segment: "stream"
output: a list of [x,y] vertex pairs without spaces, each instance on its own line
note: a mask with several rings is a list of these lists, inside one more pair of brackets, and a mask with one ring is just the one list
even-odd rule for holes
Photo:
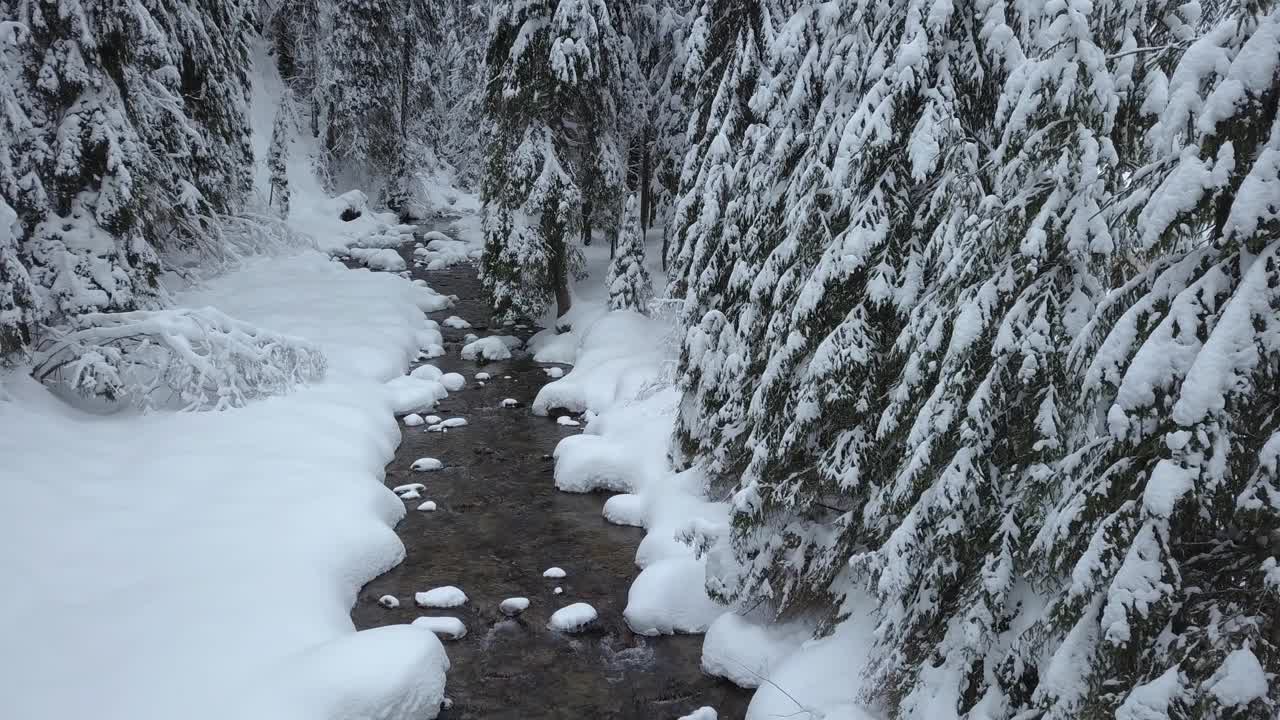
[[[644,531],[607,523],[600,514],[606,495],[572,495],[555,490],[551,454],[559,440],[581,429],[557,425],[553,418],[534,417],[528,409],[541,386],[551,380],[540,365],[518,351],[512,360],[482,364],[459,359],[464,335],[513,334],[527,340],[538,328],[487,329],[490,314],[473,264],[432,271],[413,267],[412,277],[424,279],[438,292],[459,296],[456,307],[430,315],[438,321],[455,314],[475,326],[462,331],[441,326],[447,354],[430,362],[445,372],[462,373],[469,385],[445,399],[430,415],[465,418],[469,425],[442,433],[425,433],[422,427],[402,427],[402,442],[386,471],[387,486],[423,482],[422,500],[409,501],[407,514],[396,529],[407,550],[406,561],[363,587],[351,616],[358,629],[409,622],[423,615],[458,617],[469,631],[462,640],[445,642],[451,663],[446,692],[453,705],[439,716],[446,720],[513,718],[638,719],[673,720],[702,706],[716,707],[722,720],[742,719],[751,693],[700,672],[702,636],[644,637],[631,633],[622,618],[628,589],[638,570],[632,560]],[[576,602],[591,603],[601,617],[592,629],[575,635],[556,633],[546,627],[552,611]],[[461,588],[470,599],[464,606],[448,610],[417,608],[412,594],[448,584]],[[532,604],[518,619],[507,619],[497,608],[502,599],[525,596]],[[446,468],[432,473],[411,472],[410,465],[421,456],[439,458]],[[559,581],[543,578],[544,569],[561,566],[568,575]],[[381,607],[377,600],[390,593],[402,603],[396,610]],[[424,499],[438,503],[435,513],[415,510]],[[482,387],[474,378],[479,371],[493,376]],[[500,407],[506,397],[520,402],[519,408]],[[412,269],[411,244],[400,249]]]

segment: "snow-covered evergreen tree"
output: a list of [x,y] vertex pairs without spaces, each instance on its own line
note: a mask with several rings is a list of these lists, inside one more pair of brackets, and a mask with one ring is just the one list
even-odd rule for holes
[[39,297],[20,255],[22,229],[15,212],[0,196],[0,360],[25,348],[30,341],[32,332],[40,316]]
[[[41,318],[40,297],[31,279],[22,256],[24,232],[17,213],[5,199],[19,197],[23,190],[22,179],[29,169],[30,143],[34,137],[32,125],[17,97],[8,72],[0,72],[0,360],[25,348],[30,341],[32,332]],[[22,40],[19,26],[0,21],[0,58],[7,63],[13,58]]]
[[[1275,593],[1197,593],[1196,588],[1270,588],[1276,564],[1272,409],[1275,371],[1270,240],[1280,204],[1270,150],[1275,124],[1274,10],[1117,2],[1011,6],[971,3],[803,3],[764,40],[767,62],[752,70],[742,44],[720,55],[727,67],[702,124],[695,122],[674,227],[672,289],[687,300],[676,457],[736,486],[732,563],[719,550],[707,586],[722,597],[837,622],[850,581],[866,583],[878,601],[880,655],[868,687],[898,717],[1128,717],[1261,716],[1275,712],[1276,694],[1265,689],[1228,709],[1226,676],[1274,664]],[[1178,399],[1194,367],[1193,399]],[[724,32],[730,19],[719,16],[705,26]],[[740,77],[753,78],[749,101],[741,90]],[[1261,432],[1237,431],[1243,417]]]
[[293,130],[290,113],[286,99],[276,115],[269,147],[267,161],[269,171],[270,195],[270,205],[280,217],[287,218],[289,213],[290,194],[288,178],[288,167],[289,144]]
[[484,169],[483,134],[479,119],[483,114],[485,94],[483,74],[476,70],[484,66],[488,23],[488,8],[474,3],[455,0],[446,4],[444,19],[441,24],[441,41],[435,54],[439,77],[430,118],[436,129],[435,147],[438,155],[453,165],[458,179],[466,186],[478,188]]
[[610,263],[605,283],[609,293],[609,309],[614,310],[630,310],[647,314],[653,294],[651,279],[645,265],[645,242],[640,227],[639,205],[635,195],[630,195],[626,202],[615,253]]
[[138,1],[105,6],[71,0],[52,6],[32,0],[8,0],[0,6],[5,22],[3,48],[8,85],[5,96],[8,154],[3,200],[18,214],[21,241],[17,253],[40,297],[32,306],[43,323],[85,311],[123,309],[156,304],[161,250],[211,251],[216,243],[216,214],[236,211],[249,188],[251,155],[247,124],[249,7],[236,0],[156,6]]
[[[631,166],[640,200],[641,228],[646,232],[652,225],[666,226],[680,179],[680,167],[688,147],[687,131],[697,89],[695,84],[685,77],[686,64],[691,57],[700,62],[700,55],[690,52],[688,37],[698,4],[692,0],[649,0],[637,4],[633,17],[631,36],[635,45],[638,69],[643,81],[636,86],[643,89],[642,101],[634,104],[644,106],[643,123],[632,135],[633,151]],[[664,241],[663,256],[665,264],[668,249]]]
[[1280,661],[1277,567],[1280,512],[1275,463],[1280,427],[1273,399],[1278,396],[1280,251],[1280,11],[1242,4],[1204,14],[1195,6],[1166,9],[1166,35],[1152,39],[1136,33],[1129,47],[1146,57],[1139,162],[1130,177],[1132,193],[1112,216],[1133,255],[1147,266],[1113,292],[1072,347],[1071,362],[1083,389],[1070,442],[1041,519],[1029,532],[1035,572],[1054,591],[1034,637],[1050,639],[1034,645],[1027,654],[1044,655],[1048,644],[1059,673],[1036,689],[1031,705],[1048,718],[1114,713],[1116,717],[1223,718],[1272,716],[1280,705],[1280,695],[1248,678]]
[[572,161],[572,171],[582,192],[582,237],[585,244],[591,243],[593,227],[600,222],[606,233],[614,235],[626,185],[626,160],[629,140],[637,128],[636,118],[644,113],[644,85],[636,62],[634,45],[627,33],[630,21],[630,3],[599,0],[558,0],[554,16],[550,62],[560,88],[560,132],[566,135],[574,152],[566,154]]
[[589,226],[592,213],[608,208],[611,216],[625,181],[622,149],[626,146],[619,129],[620,90],[627,75],[629,44],[619,38],[609,6],[602,0],[548,0],[544,2],[503,2],[492,9],[487,65],[490,81],[485,106],[488,156],[483,186],[486,242],[480,274],[498,317],[538,316],[553,298],[560,316],[569,310],[568,277],[581,268],[581,254],[572,241],[578,227]]
[[335,0],[330,30],[324,44],[329,71],[319,79],[317,88],[323,120],[323,140],[334,161],[345,169],[389,168],[398,160],[402,119],[401,104],[403,60],[400,49],[406,30],[406,16],[400,0]]

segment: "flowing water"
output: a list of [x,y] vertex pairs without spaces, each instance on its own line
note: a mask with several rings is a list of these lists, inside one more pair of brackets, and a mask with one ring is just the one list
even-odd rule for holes
[[[442,370],[464,374],[469,387],[450,395],[432,414],[467,418],[468,425],[442,434],[402,426],[403,440],[385,475],[388,487],[418,481],[428,486],[396,529],[408,552],[405,562],[363,587],[351,616],[359,629],[409,622],[422,615],[451,615],[466,622],[467,637],[445,644],[451,661],[447,692],[454,705],[440,716],[446,720],[564,718],[586,719],[674,719],[707,704],[718,709],[721,719],[743,718],[749,693],[700,672],[701,636],[647,638],[631,633],[622,619],[628,588],[637,571],[632,560],[643,531],[609,524],[600,516],[605,495],[571,495],[554,490],[551,454],[558,440],[580,429],[557,425],[553,419],[533,416],[528,409],[541,386],[552,379],[526,356],[482,365],[459,359],[463,335],[515,334],[527,339],[537,328],[484,328],[490,316],[472,265],[456,265],[446,270],[412,272],[438,291],[459,296],[457,307],[431,315],[438,321],[455,314],[474,324],[471,330],[444,329],[447,355],[431,362]],[[567,636],[545,628],[552,611],[575,602],[589,602],[600,613],[600,621],[588,632]],[[467,605],[451,610],[415,608],[412,593],[446,585],[457,585],[470,597]],[[497,611],[501,600],[519,595],[529,598],[532,606],[515,621]],[[443,460],[444,471],[414,474],[408,467],[420,456]],[[400,598],[401,608],[385,609],[376,602],[385,593]],[[556,565],[569,573],[561,580],[544,579],[542,571]],[[415,507],[425,499],[437,502],[437,512],[418,512]],[[473,377],[482,370],[493,377],[481,387]],[[501,408],[505,398],[518,400],[520,408]]]

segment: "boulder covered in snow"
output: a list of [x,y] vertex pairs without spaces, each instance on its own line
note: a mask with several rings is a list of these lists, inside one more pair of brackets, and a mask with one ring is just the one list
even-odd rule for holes
[[449,608],[461,606],[468,601],[466,594],[460,589],[454,586],[444,586],[415,594],[415,601],[420,607],[441,608]]
[[449,429],[457,428],[466,426],[469,422],[464,418],[459,418],[455,417],[440,421],[431,425],[427,428],[426,432],[443,432]]
[[329,200],[328,205],[332,214],[347,223],[362,216],[368,208],[368,196],[363,192],[356,189],[341,194]]
[[500,603],[499,608],[501,612],[509,617],[514,617],[519,615],[525,611],[530,605],[529,599],[524,597],[514,597],[505,599]]
[[411,464],[411,470],[418,472],[430,472],[442,470],[444,465],[439,459],[428,457],[418,459]]
[[586,603],[575,603],[558,610],[552,615],[548,623],[548,628],[555,631],[570,633],[579,632],[589,627],[598,620],[598,614],[594,607]]
[[439,636],[451,640],[457,640],[463,638],[468,633],[462,620],[452,617],[419,617],[413,621],[411,625],[429,630]]
[[453,315],[445,319],[442,324],[447,327],[455,329],[470,329],[472,324],[456,315]]
[[461,351],[461,357],[465,360],[487,360],[494,361],[512,358],[512,350],[520,348],[524,342],[514,336],[489,336],[480,338],[466,344]]

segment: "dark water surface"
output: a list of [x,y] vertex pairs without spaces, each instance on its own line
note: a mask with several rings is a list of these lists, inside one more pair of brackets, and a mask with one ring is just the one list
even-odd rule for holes
[[[412,272],[440,292],[459,296],[457,307],[430,315],[438,321],[455,314],[476,326],[468,331],[443,328],[447,356],[431,361],[444,371],[464,374],[469,387],[451,395],[431,414],[467,418],[469,425],[440,434],[402,426],[403,440],[385,476],[388,487],[419,481],[427,486],[421,500],[410,501],[406,518],[396,528],[408,551],[405,562],[363,587],[351,616],[359,629],[409,622],[422,615],[452,615],[466,622],[467,637],[445,644],[452,664],[446,690],[454,705],[440,716],[448,720],[491,718],[672,719],[705,705],[716,707],[722,719],[743,718],[750,694],[700,671],[701,636],[646,638],[632,634],[622,620],[629,585],[638,571],[632,561],[643,531],[609,524],[600,516],[605,495],[571,495],[554,490],[550,455],[559,439],[580,431],[531,414],[528,409],[541,386],[552,380],[526,356],[482,365],[460,360],[461,339],[466,333],[531,335],[536,329],[485,329],[490,316],[472,265],[459,265],[445,270]],[[591,603],[601,616],[594,631],[565,636],[545,629],[552,611],[575,602]],[[415,608],[412,593],[446,585],[458,585],[470,598],[465,606],[450,610]],[[502,599],[515,596],[529,597],[532,606],[517,620],[508,620],[497,609]],[[438,457],[447,467],[436,473],[412,473],[408,467],[419,457]],[[384,593],[398,597],[402,607],[389,611],[376,602]],[[564,567],[569,577],[556,581],[541,577],[550,566]],[[426,499],[437,502],[437,512],[419,512],[414,508]],[[494,376],[482,388],[473,378],[481,370]],[[522,407],[500,408],[504,398],[515,398]]]

